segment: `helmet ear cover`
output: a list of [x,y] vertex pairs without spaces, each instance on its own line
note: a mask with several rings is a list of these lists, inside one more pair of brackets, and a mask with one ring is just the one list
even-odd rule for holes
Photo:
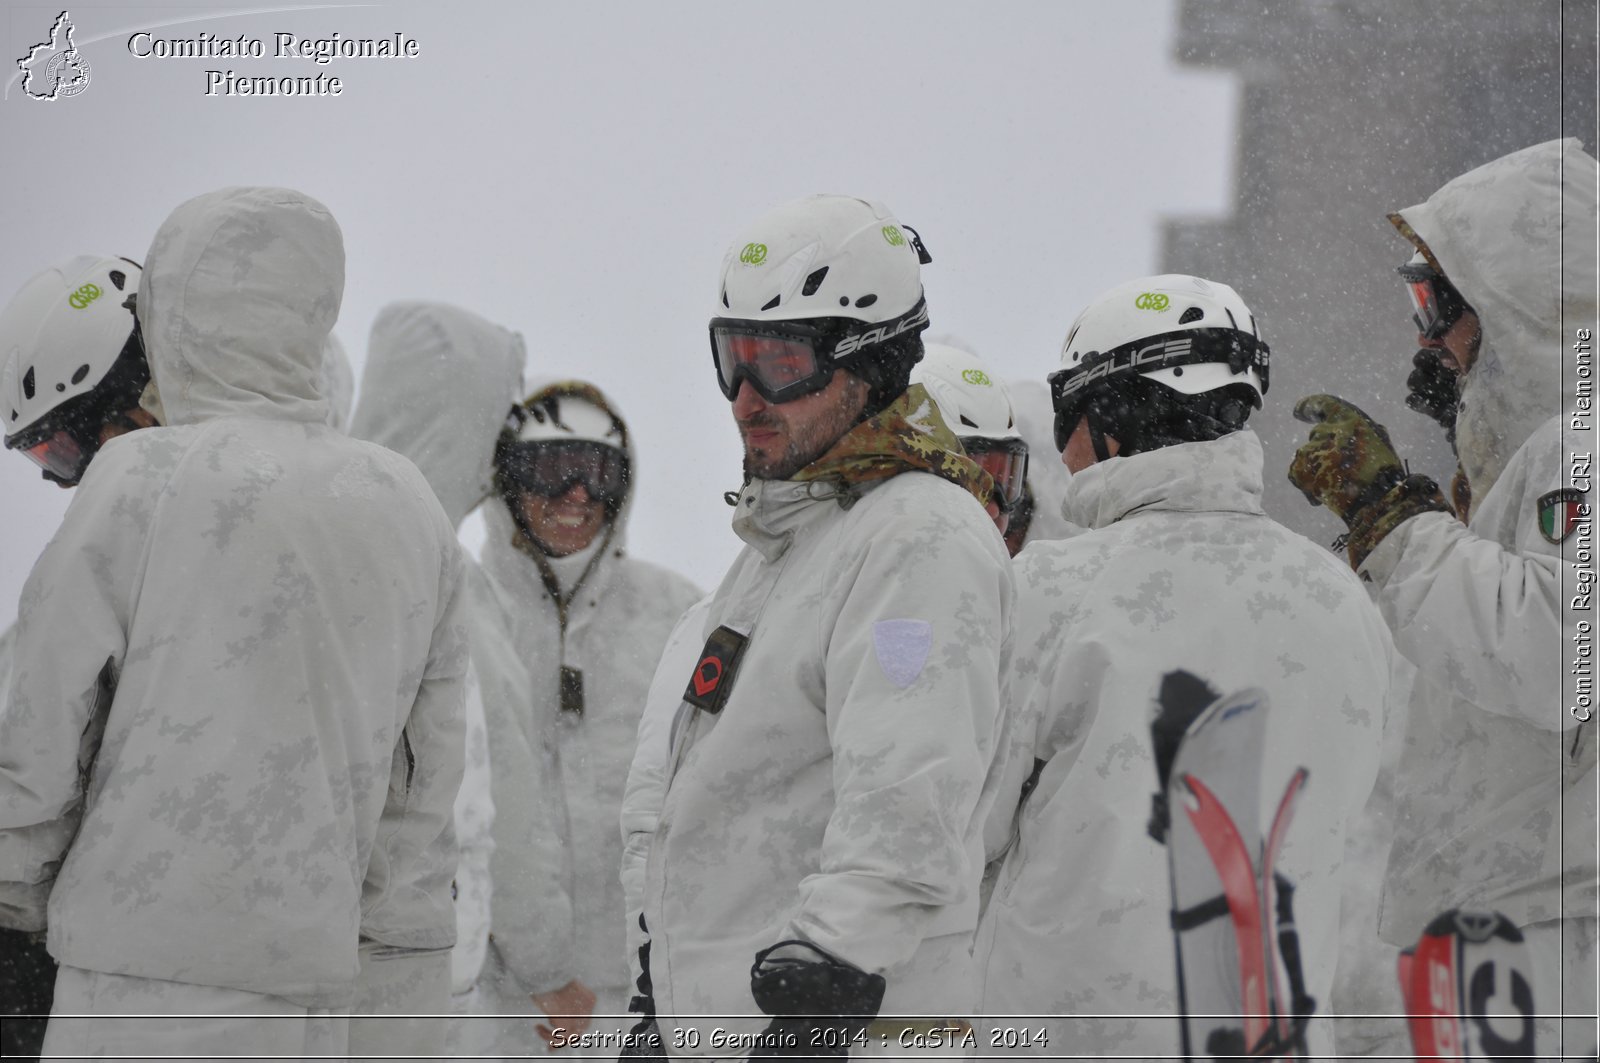
[[863,419],[879,413],[907,390],[912,369],[923,357],[924,349],[922,339],[918,333],[890,340],[870,349],[870,353],[859,354],[839,363],[840,367],[862,379],[870,388]]

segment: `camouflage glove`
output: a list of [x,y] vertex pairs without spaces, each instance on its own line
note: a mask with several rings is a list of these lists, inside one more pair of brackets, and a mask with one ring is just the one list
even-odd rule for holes
[[1385,429],[1353,404],[1326,394],[1303,397],[1293,411],[1297,419],[1314,424],[1308,442],[1300,447],[1289,470],[1289,480],[1302,491],[1313,505],[1327,505],[1350,529],[1346,544],[1352,567],[1357,569],[1378,543],[1405,520],[1424,512],[1449,510],[1434,482],[1423,476],[1407,476]]

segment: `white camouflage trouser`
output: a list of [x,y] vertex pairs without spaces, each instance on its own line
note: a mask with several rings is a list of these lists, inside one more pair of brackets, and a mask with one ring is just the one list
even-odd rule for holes
[[281,998],[231,989],[96,972],[62,965],[58,971],[52,1013],[46,1032],[42,1056],[64,1058],[139,1056],[162,1059],[194,1056],[224,1058],[247,1055],[289,1059],[310,1056],[345,1056],[348,1042],[348,1013],[342,1010],[309,1009]]
[[360,969],[356,1001],[350,1023],[349,1054],[352,1059],[372,1057],[428,1058],[444,1054],[450,1009],[451,948],[423,951],[389,947],[366,941],[359,947]]

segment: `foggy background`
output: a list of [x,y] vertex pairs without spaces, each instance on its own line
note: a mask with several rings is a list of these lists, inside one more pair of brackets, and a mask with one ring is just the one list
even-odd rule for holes
[[[1074,315],[1105,287],[1161,269],[1195,272],[1237,287],[1273,349],[1272,389],[1254,423],[1267,444],[1268,512],[1326,544],[1340,528],[1288,486],[1283,473],[1304,431],[1287,413],[1298,395],[1335,390],[1386,422],[1415,468],[1447,480],[1453,464],[1437,427],[1402,406],[1415,338],[1394,269],[1409,252],[1384,219],[1471,166],[1566,131],[1595,150],[1595,0],[1083,0],[975,5],[945,0],[760,4],[707,1],[681,4],[383,3],[267,9],[266,5],[104,3],[69,7],[93,80],[81,95],[46,103],[26,98],[13,77],[0,107],[0,301],[45,265],[84,251],[141,258],[157,226],[182,199],[228,184],[282,184],[327,203],[346,234],[347,280],[338,334],[360,375],[371,319],[387,301],[418,297],[456,303],[525,335],[529,376],[577,376],[599,384],[631,423],[640,459],[629,547],[711,588],[738,548],[721,495],[740,481],[738,437],[713,375],[706,336],[722,254],[736,232],[771,206],[819,190],[880,199],[921,233],[935,261],[923,270],[933,332],[960,336],[1007,378],[1043,378]],[[22,581],[71,499],[18,455],[0,457],[0,623],[11,619]],[[276,32],[375,38],[401,31],[420,42],[418,59],[272,60]],[[135,59],[125,44],[140,29],[165,37],[245,34],[266,39],[269,59]],[[205,69],[233,69],[239,76],[336,74],[345,84],[341,97],[207,98]],[[47,33],[61,6],[8,3],[0,13],[0,79]],[[463,537],[482,541],[475,517]]]

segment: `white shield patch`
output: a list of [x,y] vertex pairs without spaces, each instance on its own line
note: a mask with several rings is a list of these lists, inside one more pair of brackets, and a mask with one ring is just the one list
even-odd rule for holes
[[930,622],[912,619],[891,619],[876,622],[873,627],[873,640],[876,657],[886,677],[898,688],[903,689],[911,685],[921,673],[931,648],[932,626]]

